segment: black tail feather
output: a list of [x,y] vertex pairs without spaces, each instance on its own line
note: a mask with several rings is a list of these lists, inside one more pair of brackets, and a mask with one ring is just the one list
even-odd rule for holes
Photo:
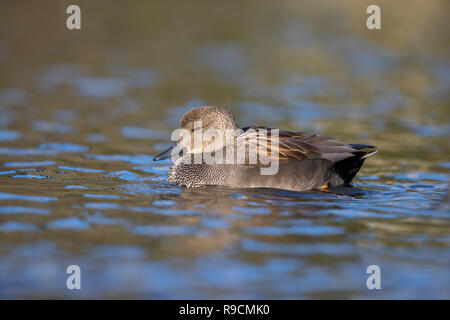
[[360,144],[350,144],[351,147],[358,150],[354,152],[354,156],[340,161],[335,163],[332,176],[330,179],[331,184],[334,185],[349,184],[356,175],[360,169],[364,162],[365,158],[378,152],[377,148],[375,146]]

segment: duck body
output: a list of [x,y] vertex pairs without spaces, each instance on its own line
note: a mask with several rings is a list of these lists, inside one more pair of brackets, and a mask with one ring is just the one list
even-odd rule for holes
[[275,175],[261,175],[258,167],[241,165],[227,164],[190,164],[176,163],[169,169],[168,181],[189,187],[197,187],[209,185],[236,188],[276,188],[289,190],[302,191],[321,188],[328,181],[331,170],[331,163],[323,159],[305,159],[280,164],[278,171]]
[[[250,164],[248,158],[241,164],[227,162],[223,163],[207,163],[203,161],[195,163],[188,160],[193,157],[194,152],[187,152],[173,162],[168,174],[168,181],[187,187],[216,186],[235,188],[272,188],[301,191],[348,185],[358,172],[367,157],[377,152],[375,146],[359,144],[347,144],[330,137],[300,132],[277,130],[276,142],[274,136],[265,134],[271,130],[271,128],[253,126],[240,129],[240,137],[256,137],[268,148],[271,160],[276,157],[277,170],[270,174],[262,174],[260,169],[268,165],[260,163]],[[208,119],[205,124],[207,128],[223,128],[238,129],[237,125],[231,115],[223,109],[218,107],[200,107],[187,112],[181,122],[180,128],[191,129],[190,120]],[[208,153],[213,154],[219,149],[229,147],[229,145],[219,145],[211,152],[202,152],[202,156]],[[154,158],[154,160],[160,160],[167,156],[169,149]],[[248,140],[235,139],[234,145],[241,143],[249,144]],[[256,148],[252,152],[261,153],[260,149]]]

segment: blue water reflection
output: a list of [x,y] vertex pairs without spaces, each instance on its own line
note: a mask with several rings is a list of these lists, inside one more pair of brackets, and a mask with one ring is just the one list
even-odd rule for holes
[[[14,18],[25,23],[22,28],[5,28],[0,43],[0,281],[0,298],[70,298],[239,299],[354,298],[413,299],[450,298],[450,217],[449,104],[450,71],[446,33],[429,31],[445,29],[448,24],[446,1],[408,6],[390,1],[383,14],[395,23],[373,32],[366,29],[361,18],[366,9],[362,3],[323,0],[318,3],[284,0],[276,4],[263,0],[256,2],[215,4],[203,1],[176,6],[148,1],[113,2],[107,7],[85,2],[84,7],[92,23],[76,36],[59,27],[58,14],[43,13],[41,3],[28,3],[29,11],[10,1],[7,10],[0,10],[0,23]],[[171,134],[185,112],[200,105],[220,105],[232,112],[240,126],[259,125],[329,135],[350,143],[377,144],[379,153],[368,159],[350,187],[330,188],[329,192],[299,192],[273,189],[183,188],[167,182],[170,160],[154,162],[152,157],[169,146]],[[65,290],[66,268],[75,263],[82,269],[82,291]],[[382,290],[377,292],[366,289],[367,265],[378,264],[382,271]],[[37,37],[30,25],[39,25],[45,35]]]

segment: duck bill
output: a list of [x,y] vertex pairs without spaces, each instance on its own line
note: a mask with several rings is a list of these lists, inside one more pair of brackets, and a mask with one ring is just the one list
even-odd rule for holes
[[153,158],[153,161],[157,161],[166,159],[172,156],[172,151],[176,146],[177,148],[178,142],[175,143],[173,143],[170,147]]
[[153,161],[157,161],[166,159],[170,157],[171,157],[172,149],[178,144],[176,143],[175,143],[170,146],[170,147],[154,157],[153,160]]

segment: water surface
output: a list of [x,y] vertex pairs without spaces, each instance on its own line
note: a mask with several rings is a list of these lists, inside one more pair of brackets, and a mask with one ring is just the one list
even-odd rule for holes
[[[449,100],[450,74],[447,1],[394,3],[381,1],[383,30],[370,31],[365,28],[365,3],[324,1],[313,3],[299,1],[227,3],[193,2],[82,2],[82,31],[65,30],[65,2],[19,3],[5,0],[0,6],[0,298],[298,298],[450,298],[450,205],[448,191],[450,167],[449,150],[450,123]],[[180,188],[166,182],[170,161],[153,162],[151,157],[167,147],[170,135],[185,111],[204,104],[224,106],[234,114],[241,126],[256,124],[330,135],[346,142],[376,144],[381,152],[367,160],[352,187],[302,193],[270,189]],[[82,291],[66,290],[66,268],[73,263],[82,269]],[[366,289],[366,267],[378,264],[382,273],[382,291]]]

